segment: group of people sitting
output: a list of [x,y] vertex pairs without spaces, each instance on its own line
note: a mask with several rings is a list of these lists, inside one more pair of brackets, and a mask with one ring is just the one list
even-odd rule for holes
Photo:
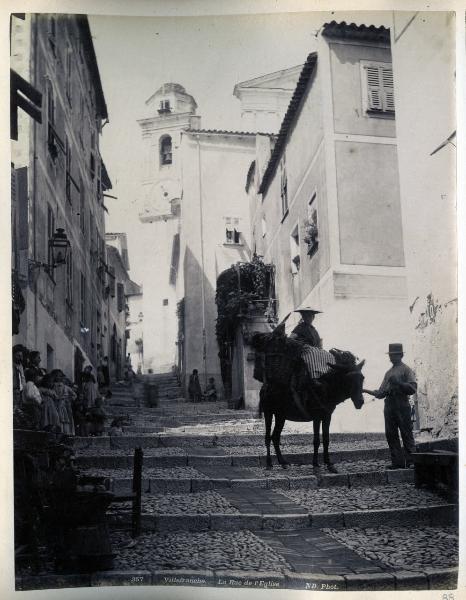
[[98,436],[103,434],[107,416],[104,406],[105,398],[112,394],[107,389],[98,387],[91,365],[86,366],[80,376],[80,385],[75,385],[59,368],[48,372],[40,366],[41,360],[40,352],[28,349],[21,345],[14,345],[13,350],[13,385],[14,407],[14,427],[48,431],[73,436]]
[[217,392],[214,378],[210,377],[203,393],[199,380],[198,370],[195,368],[189,378],[188,391],[189,398],[191,402],[200,402],[204,401],[211,402],[215,402],[217,399]]

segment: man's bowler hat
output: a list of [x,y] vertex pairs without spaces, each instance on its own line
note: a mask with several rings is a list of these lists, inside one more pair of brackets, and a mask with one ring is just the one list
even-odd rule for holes
[[403,347],[401,343],[392,343],[390,344],[389,345],[389,349],[388,354],[403,354]]

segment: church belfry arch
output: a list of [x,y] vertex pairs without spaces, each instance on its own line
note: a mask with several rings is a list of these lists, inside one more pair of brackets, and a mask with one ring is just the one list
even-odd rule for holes
[[170,135],[165,134],[160,137],[159,144],[159,160],[161,166],[167,165],[171,165],[173,160],[172,147],[172,139]]

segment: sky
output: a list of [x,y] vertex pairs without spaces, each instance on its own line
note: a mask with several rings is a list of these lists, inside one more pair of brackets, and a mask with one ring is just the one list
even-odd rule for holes
[[109,115],[109,123],[104,126],[101,142],[101,152],[114,187],[109,193],[119,199],[106,198],[107,215],[107,231],[125,231],[128,235],[130,274],[134,281],[143,284],[141,263],[144,259],[144,249],[141,245],[138,233],[143,226],[138,220],[140,189],[141,133],[137,120],[144,116],[145,101],[165,82],[180,83],[196,100],[203,128],[241,130],[240,101],[232,95],[236,83],[304,63],[308,54],[315,49],[316,36],[324,23],[332,20],[390,26],[391,12],[330,13],[308,12],[234,16],[179,17],[174,18],[93,16],[89,18],[103,88]]

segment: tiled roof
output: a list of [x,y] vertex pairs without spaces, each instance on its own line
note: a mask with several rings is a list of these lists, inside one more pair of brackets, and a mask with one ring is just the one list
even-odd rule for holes
[[282,154],[283,149],[286,143],[290,129],[293,124],[309,82],[316,66],[317,60],[317,53],[313,51],[308,57],[303,67],[297,84],[291,100],[281,126],[276,143],[265,171],[259,189],[259,193],[266,193],[269,183]]
[[107,190],[112,189],[112,184],[110,179],[104,162],[102,161],[101,166],[102,164],[101,175],[101,180],[104,190]]
[[[198,129],[188,128],[185,132],[195,134],[199,133],[204,134],[230,135],[243,136],[254,136],[258,134],[255,132],[243,132],[223,130],[211,129]],[[273,135],[271,134],[263,134],[266,135]]]
[[373,25],[368,26],[364,25],[357,25],[354,23],[348,24],[344,21],[339,23],[332,21],[332,22],[324,24],[322,36],[333,38],[370,41],[376,41],[390,43],[390,30],[382,26],[376,27]]
[[108,113],[101,82],[100,75],[91,34],[88,18],[86,15],[77,15],[76,18],[82,36],[83,46],[83,50],[88,62],[89,67],[91,74],[92,83],[95,89],[97,105],[98,115],[104,119],[108,119]]
[[256,160],[252,161],[247,174],[245,190],[247,193],[248,191],[251,183],[255,172],[256,166]]
[[142,287],[130,279],[128,279],[125,283],[125,295],[127,296],[131,296],[142,295],[143,292]]

